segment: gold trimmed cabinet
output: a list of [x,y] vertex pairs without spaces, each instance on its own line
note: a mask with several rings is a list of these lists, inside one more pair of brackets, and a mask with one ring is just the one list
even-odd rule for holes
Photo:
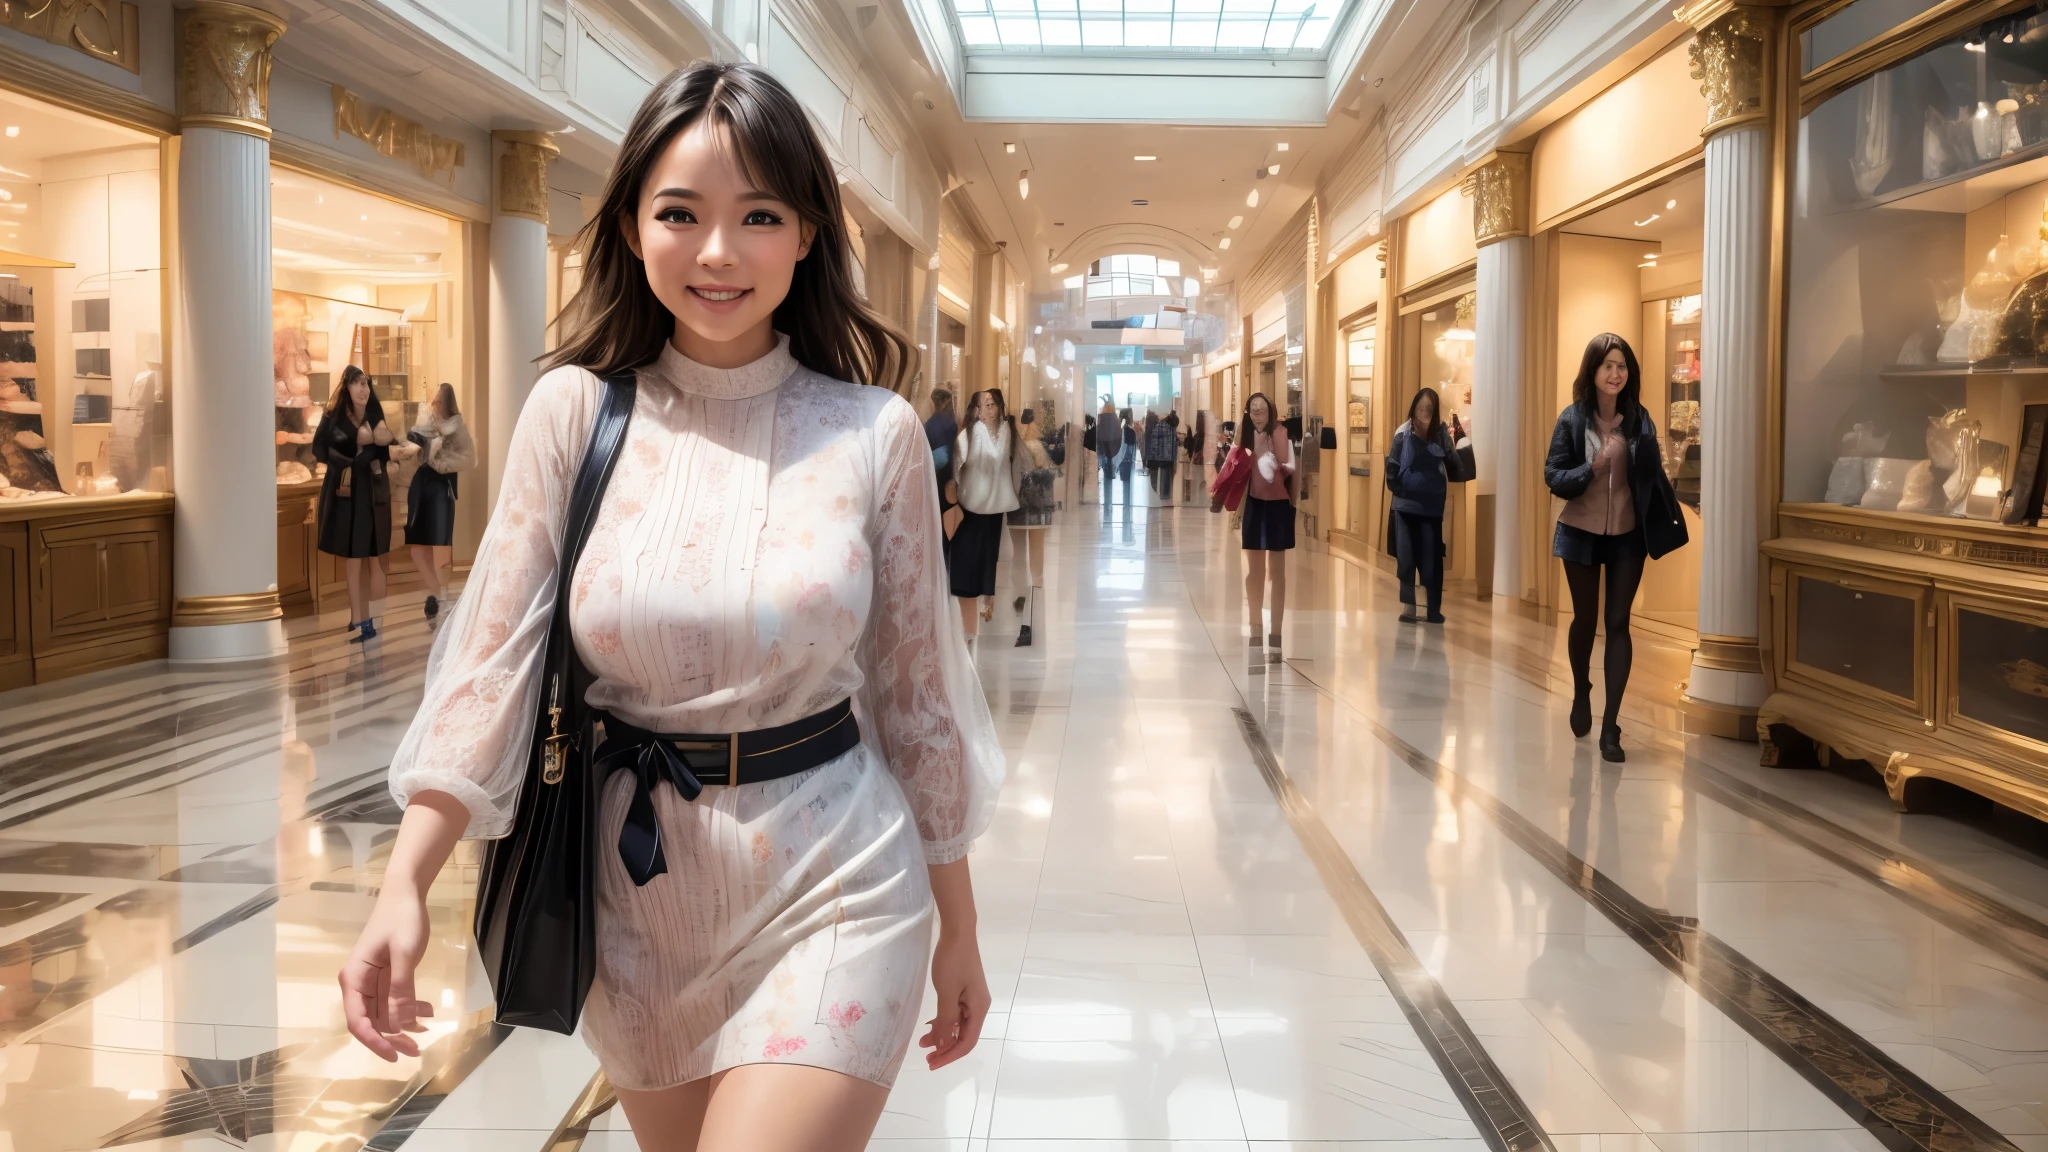
[[1773,691],[1758,713],[1765,765],[1784,765],[1811,741],[1817,754],[1866,760],[1881,771],[1894,806],[1909,812],[1919,803],[1917,780],[1943,780],[2048,821],[2048,527],[2005,526],[1931,515],[1876,513],[1826,504],[1786,504],[1780,510],[1780,537],[1762,544],[1770,572]]
[[131,495],[0,505],[0,690],[46,682],[122,664],[166,657],[172,609],[171,580],[173,499],[168,493]]

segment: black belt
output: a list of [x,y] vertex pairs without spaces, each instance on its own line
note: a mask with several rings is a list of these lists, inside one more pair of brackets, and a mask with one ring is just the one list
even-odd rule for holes
[[666,779],[686,801],[695,802],[704,786],[752,784],[798,774],[836,759],[860,744],[859,730],[848,699],[800,720],[768,729],[716,735],[667,735],[648,732],[609,715],[601,716],[607,738],[597,750],[594,765],[600,784],[616,771],[631,771],[636,778],[632,799],[618,842],[621,859],[638,887],[668,871],[652,800],[653,788]]

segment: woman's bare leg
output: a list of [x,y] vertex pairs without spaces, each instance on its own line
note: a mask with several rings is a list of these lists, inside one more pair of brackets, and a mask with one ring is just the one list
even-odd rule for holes
[[429,595],[439,597],[442,593],[442,586],[433,546],[411,545],[410,549],[413,560]]
[[431,549],[434,562],[438,586],[445,589],[452,581],[452,561],[453,551],[452,546],[435,546]]
[[385,566],[386,560],[384,556],[369,557],[361,562],[365,565],[369,577],[368,584],[368,600],[379,601],[386,598],[387,590],[387,574]]
[[976,635],[978,628],[978,597],[956,597],[960,609],[964,634],[970,638]]
[[1247,550],[1243,551],[1246,567],[1245,579],[1247,619],[1251,637],[1256,643],[1264,640],[1263,618],[1264,594],[1267,555],[1263,550]]
[[1045,533],[1044,528],[1024,529],[1024,537],[1029,543],[1029,565],[1031,584],[1034,588],[1043,587],[1046,556]]
[[635,1139],[643,1152],[696,1152],[704,1123],[714,1078],[706,1078],[660,1090],[643,1092],[616,1089],[616,1094],[632,1128]]
[[711,1078],[711,1094],[694,1152],[862,1152],[868,1145],[888,1097],[888,1090],[874,1083],[827,1069],[787,1064],[756,1064],[734,1068]]
[[1282,634],[1287,589],[1286,568],[1287,551],[1271,552],[1268,566],[1271,591],[1271,619],[1270,632],[1274,637]]
[[350,623],[359,623],[369,618],[369,598],[368,579],[364,567],[371,561],[361,558],[344,558],[344,565],[350,609]]

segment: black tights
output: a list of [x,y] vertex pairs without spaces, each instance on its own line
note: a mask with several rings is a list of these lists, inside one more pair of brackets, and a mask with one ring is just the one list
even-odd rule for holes
[[1645,566],[1645,556],[1637,549],[1616,549],[1616,553],[1591,565],[1563,562],[1574,614],[1568,633],[1568,653],[1577,692],[1590,697],[1591,683],[1590,663],[1600,609],[1601,569],[1605,566],[1606,601],[1604,621],[1606,633],[1604,664],[1606,690],[1603,729],[1615,727],[1632,665],[1631,608]]

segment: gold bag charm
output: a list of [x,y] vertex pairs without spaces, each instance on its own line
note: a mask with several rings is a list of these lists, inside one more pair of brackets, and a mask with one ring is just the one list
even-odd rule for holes
[[544,739],[542,770],[543,782],[551,785],[560,783],[564,776],[566,761],[568,737],[559,730],[561,711],[559,704],[559,679],[552,682],[549,712],[550,720],[550,735]]

